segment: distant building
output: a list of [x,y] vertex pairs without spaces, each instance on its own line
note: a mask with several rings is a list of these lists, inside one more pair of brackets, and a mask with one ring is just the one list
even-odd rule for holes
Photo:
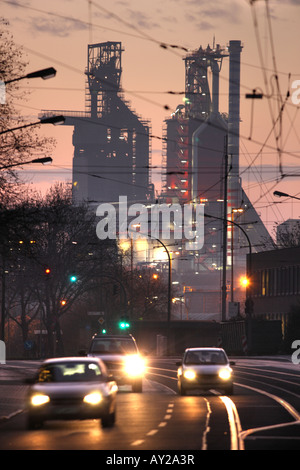
[[[227,205],[226,210],[228,222],[226,238],[227,265],[226,272],[227,302],[240,302],[240,312],[244,314],[245,289],[240,284],[240,278],[246,274],[246,255],[250,249],[254,252],[274,248],[273,240],[252,205],[243,188],[239,172],[240,81],[240,57],[243,47],[240,40],[230,41],[228,48],[217,45],[209,46],[192,51],[184,58],[185,66],[185,93],[184,104],[180,104],[172,115],[165,121],[164,132],[164,149],[163,162],[166,170],[163,180],[162,200],[168,203],[204,203],[205,221],[205,243],[201,250],[191,253],[178,244],[169,244],[174,252],[172,264],[174,271],[174,278],[181,287],[181,294],[189,311],[190,317],[201,319],[205,315],[211,319],[221,318],[221,301],[223,277],[223,233],[225,182],[227,182]],[[228,114],[219,112],[219,78],[223,60],[229,56]],[[225,154],[228,158],[227,173],[225,169]],[[250,245],[244,234],[243,230],[248,235]]]
[[[283,331],[285,331],[289,312],[293,306],[300,306],[300,247],[295,247],[272,250],[266,252],[256,253],[251,256],[251,295],[253,302],[253,316],[264,319],[273,320],[281,320]],[[248,270],[250,259],[249,254],[247,260]]]

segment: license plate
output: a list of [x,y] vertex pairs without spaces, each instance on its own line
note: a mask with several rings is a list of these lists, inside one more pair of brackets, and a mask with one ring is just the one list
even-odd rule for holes
[[68,415],[76,413],[78,411],[78,407],[72,406],[74,407],[60,407],[55,409],[55,413],[60,415],[60,414],[64,415]]

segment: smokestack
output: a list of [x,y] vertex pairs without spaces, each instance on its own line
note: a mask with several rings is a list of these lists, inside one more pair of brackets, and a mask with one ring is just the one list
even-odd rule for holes
[[219,66],[217,60],[212,60],[211,63],[212,72],[213,76],[212,83],[212,113],[214,114],[218,114],[219,110]]
[[228,145],[229,167],[228,193],[229,198],[228,210],[231,214],[231,209],[238,208],[240,204],[239,191],[239,143],[240,121],[240,57],[242,49],[241,41],[237,40],[233,40],[229,42],[229,85],[229,105],[228,128]]

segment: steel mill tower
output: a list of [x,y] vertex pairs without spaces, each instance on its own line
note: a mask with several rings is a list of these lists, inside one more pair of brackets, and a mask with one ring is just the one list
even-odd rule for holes
[[85,111],[61,111],[42,112],[43,116],[51,114],[63,114],[66,118],[65,125],[74,127],[73,138],[74,151],[73,166],[73,191],[74,201],[86,201],[91,203],[112,202],[117,202],[120,196],[127,196],[129,202],[145,202],[153,199],[154,188],[150,181],[151,152],[150,137],[150,122],[141,118],[131,109],[122,92],[121,84],[122,68],[122,54],[123,50],[121,42],[105,42],[88,45],[87,54],[85,101]]

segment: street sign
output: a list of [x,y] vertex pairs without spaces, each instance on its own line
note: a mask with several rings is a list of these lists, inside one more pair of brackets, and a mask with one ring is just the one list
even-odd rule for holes
[[235,317],[239,315],[240,311],[240,303],[238,302],[229,302],[229,317]]
[[98,320],[98,321],[100,324],[101,326],[105,321],[106,320],[102,317],[101,316]]

